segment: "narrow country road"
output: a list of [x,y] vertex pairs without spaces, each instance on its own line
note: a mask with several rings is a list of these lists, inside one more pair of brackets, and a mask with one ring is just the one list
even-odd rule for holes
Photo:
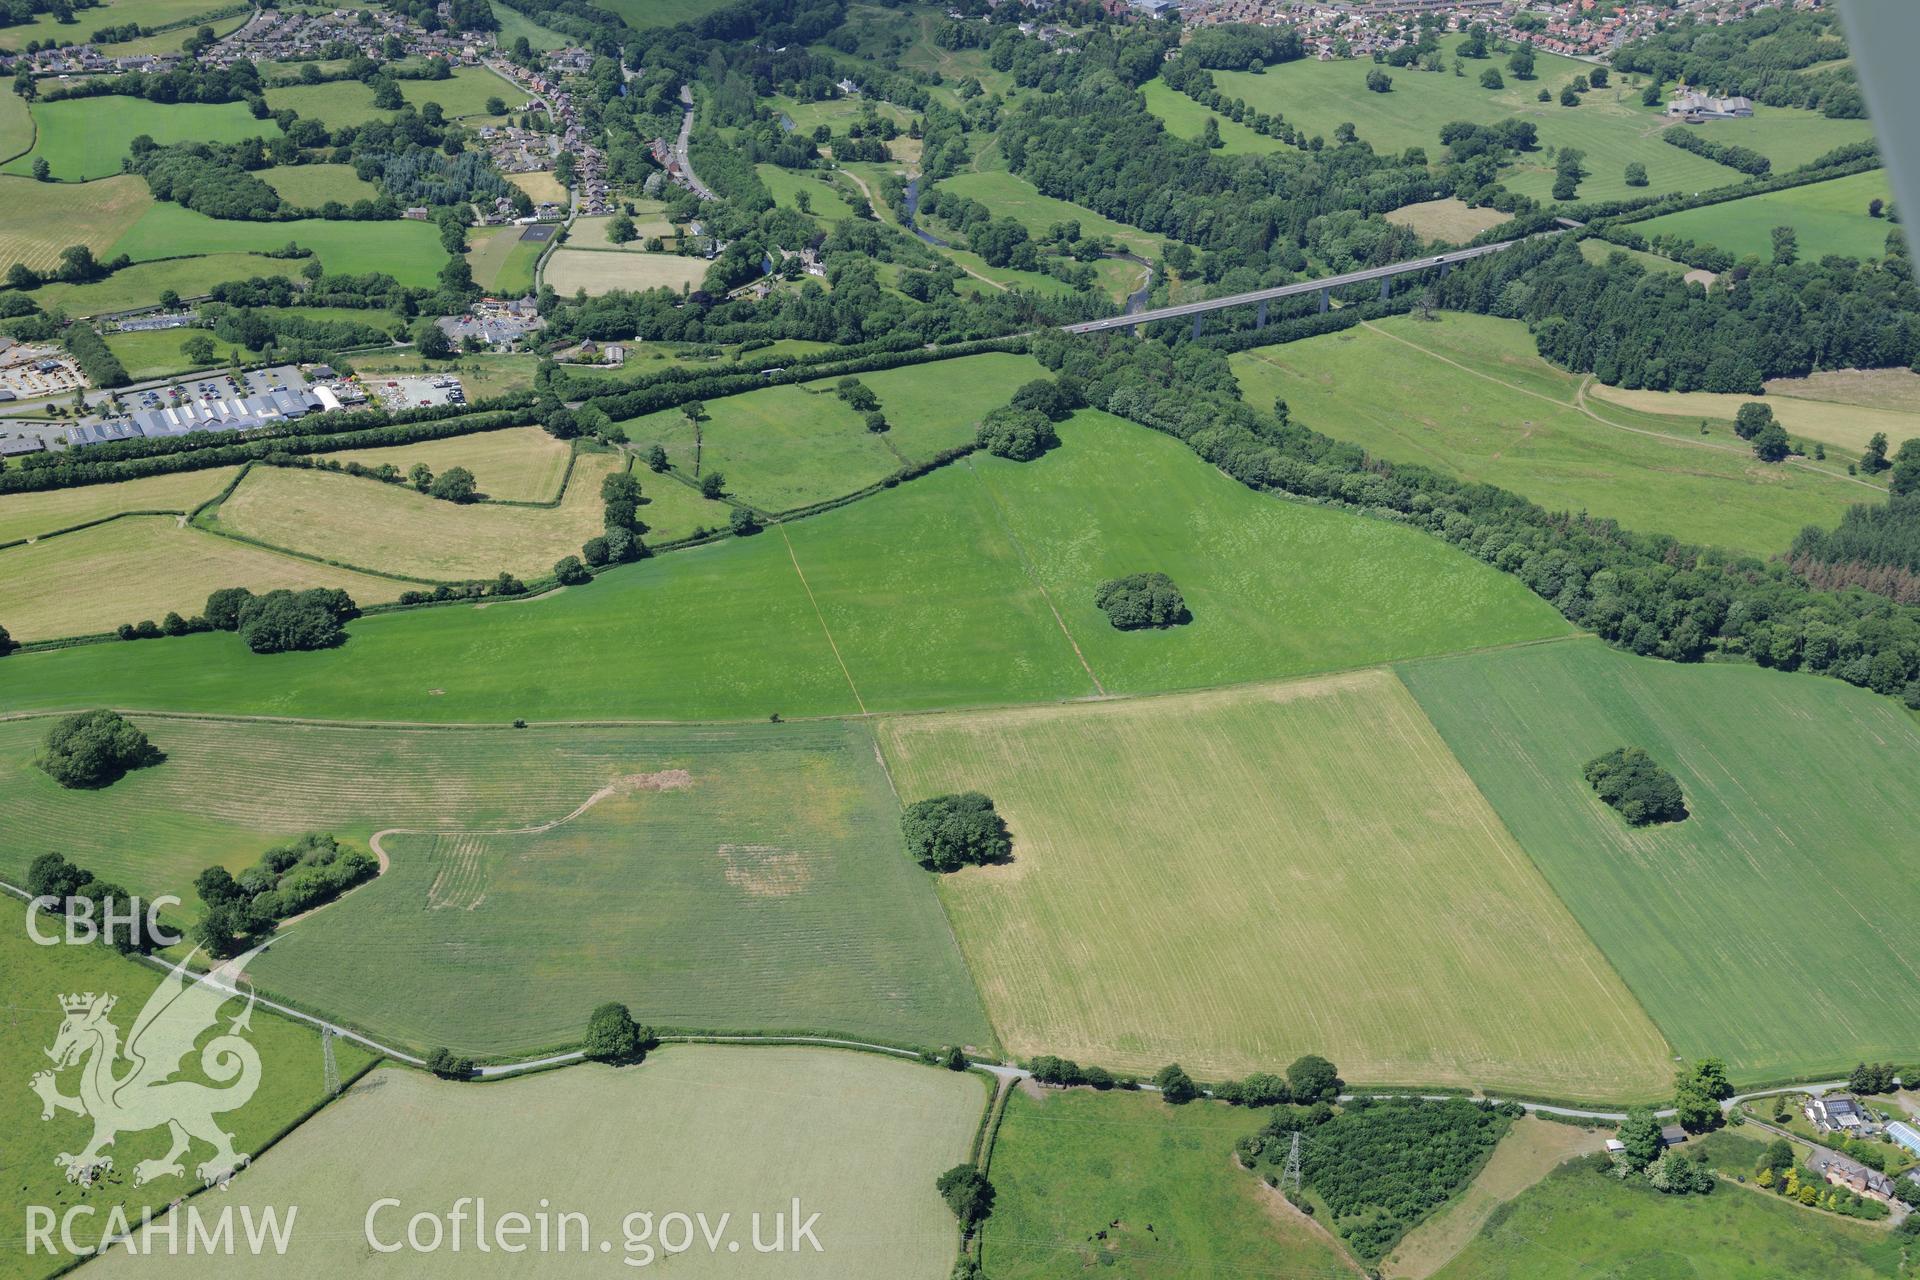
[[674,147],[674,155],[691,190],[703,199],[709,200],[718,199],[715,194],[696,174],[691,164],[689,150],[690,136],[694,121],[694,100],[690,85],[682,84],[679,94],[683,109],[683,117],[680,132]]

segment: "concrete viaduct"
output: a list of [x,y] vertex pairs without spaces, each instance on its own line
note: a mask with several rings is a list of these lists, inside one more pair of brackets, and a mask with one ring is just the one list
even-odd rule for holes
[[1393,277],[1438,269],[1443,274],[1456,263],[1500,252],[1520,241],[1508,240],[1348,273],[1217,298],[1157,308],[1062,326],[1065,332],[1080,334],[1105,332],[1160,320],[1193,317],[1193,335],[1198,338],[1205,313],[1241,306],[1258,306],[1257,327],[1265,327],[1269,302],[1318,292],[1320,312],[1328,311],[1332,288],[1379,281],[1381,299],[1388,298]]

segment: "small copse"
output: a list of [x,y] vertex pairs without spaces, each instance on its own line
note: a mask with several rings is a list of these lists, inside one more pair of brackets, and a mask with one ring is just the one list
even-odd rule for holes
[[926,868],[938,872],[950,872],[965,866],[1005,862],[1011,858],[1012,840],[1004,820],[999,817],[990,798],[978,791],[932,797],[910,805],[902,815],[902,829],[908,852]]
[[1621,747],[1588,761],[1583,773],[1602,800],[1620,812],[1629,825],[1639,827],[1655,823],[1680,821],[1688,816],[1681,788],[1676,778],[1640,748]]
[[1152,572],[1134,574],[1106,581],[1096,591],[1094,604],[1106,613],[1115,629],[1128,630],[1171,627],[1191,622],[1191,615],[1176,584],[1165,573]]
[[113,710],[100,709],[73,714],[60,720],[49,733],[36,765],[67,789],[97,789],[110,785],[132,770],[158,763],[164,757],[142,731]]

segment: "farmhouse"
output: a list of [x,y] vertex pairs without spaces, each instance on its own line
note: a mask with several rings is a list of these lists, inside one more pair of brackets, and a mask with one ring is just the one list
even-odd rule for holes
[[1871,1126],[1867,1117],[1857,1101],[1849,1095],[1837,1094],[1823,1097],[1810,1097],[1804,1110],[1807,1118],[1819,1133],[1836,1132],[1856,1133],[1870,1130]]
[[1888,1177],[1836,1152],[1822,1148],[1816,1150],[1808,1159],[1808,1167],[1832,1185],[1844,1187],[1864,1197],[1887,1203],[1893,1198],[1894,1186]]
[[1692,120],[1744,118],[1754,115],[1752,101],[1745,96],[1716,97],[1692,91],[1684,91],[1668,102],[1667,116]]

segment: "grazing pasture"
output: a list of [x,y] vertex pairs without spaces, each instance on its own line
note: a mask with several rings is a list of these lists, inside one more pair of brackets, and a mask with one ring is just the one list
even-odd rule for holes
[[[50,1206],[57,1215],[81,1203],[92,1207],[95,1217],[75,1220],[78,1234],[101,1231],[112,1209],[125,1209],[137,1224],[142,1206],[161,1210],[170,1200],[201,1188],[192,1166],[213,1154],[207,1144],[196,1142],[182,1176],[162,1175],[140,1187],[133,1185],[136,1164],[165,1155],[169,1144],[165,1127],[122,1131],[110,1150],[115,1167],[87,1192],[70,1183],[53,1159],[59,1152],[81,1152],[91,1131],[90,1121],[67,1112],[43,1122],[40,1099],[26,1086],[32,1075],[51,1066],[45,1052],[55,1044],[63,1019],[61,997],[86,992],[111,993],[119,999],[111,1019],[124,1036],[144,1003],[163,978],[160,973],[97,945],[36,946],[28,937],[24,905],[7,894],[0,897],[0,970],[7,974],[6,1018],[0,1018],[0,1070],[14,1085],[0,1092],[0,1127],[9,1137],[0,1154],[0,1212],[4,1216],[9,1247],[0,1251],[0,1276],[10,1280],[37,1280],[60,1269],[69,1258],[42,1252],[29,1256],[21,1236],[28,1205]],[[275,1134],[325,1097],[318,1033],[257,1008],[246,1036],[261,1058],[260,1086],[246,1105],[221,1115],[219,1123],[233,1135],[236,1152],[256,1154]],[[366,1065],[369,1055],[352,1042],[336,1041],[335,1056],[343,1075],[349,1076]],[[63,1094],[78,1093],[79,1070],[67,1070],[56,1080]],[[200,1071],[195,1054],[181,1077],[213,1085]],[[245,1007],[236,999],[222,1011],[229,1017]],[[58,933],[56,924],[42,923],[43,931]]]
[[[1032,465],[976,455],[969,464],[1105,693],[1134,692],[1224,684],[1367,665],[1407,651],[1445,652],[1566,634],[1565,620],[1512,578],[1460,555],[1434,538],[1394,525],[1256,493],[1200,462],[1178,441],[1105,414],[1084,410],[1059,427],[1063,445]],[[1152,569],[1169,574],[1183,592],[1193,620],[1167,630],[1119,632],[1093,602],[1096,590],[1107,579]]]
[[234,344],[216,342],[211,360],[200,361],[190,358],[184,349],[186,343],[196,334],[205,334],[204,330],[192,327],[168,329],[109,332],[103,336],[107,345],[134,381],[186,373],[194,370],[226,365]]
[[[1912,783],[1920,729],[1896,702],[1833,680],[1736,666],[1681,666],[1640,659],[1586,641],[1406,665],[1402,676],[1504,823],[1679,1051],[1689,1058],[1720,1054],[1738,1081],[1807,1078],[1898,1055],[1920,1038],[1920,975],[1903,937],[1920,903],[1912,834],[1920,809]],[[1679,779],[1691,817],[1677,823],[1632,829],[1595,796],[1580,773],[1587,759],[1621,745],[1642,747]]]
[[[275,252],[290,242],[313,251],[328,271],[351,274],[383,272],[408,285],[432,286],[448,257],[433,223],[409,220],[362,222],[309,219],[275,222],[256,222],[211,218],[173,203],[155,204],[113,247],[112,253],[129,253],[137,262],[160,258],[240,252],[261,253]],[[305,265],[303,260],[291,262],[294,270]]]
[[[1659,1033],[1505,829],[1393,674],[1375,670],[1302,682],[1151,699],[881,721],[879,733],[903,801],[961,789],[988,793],[1015,836],[1012,862],[943,876],[939,887],[1000,1039],[1017,1054],[1052,1053],[1121,1070],[1147,1071],[1174,1059],[1205,1079],[1280,1068],[1304,1052],[1324,1053],[1357,1082],[1521,1088],[1599,1099],[1655,1097],[1668,1078],[1668,1051]],[[1409,981],[1408,957],[1418,956],[1419,982]]]
[[[268,88],[265,95],[271,111],[291,109],[303,118],[319,120],[331,128],[360,125],[390,118],[395,114],[374,107],[374,89],[360,80],[342,80],[310,85],[296,83]],[[498,96],[512,108],[526,103],[526,91],[483,67],[458,67],[448,80],[397,80],[404,100],[417,109],[437,102],[449,118],[485,115],[485,100]]]
[[[1612,397],[1541,360],[1523,323],[1449,312],[1436,323],[1396,316],[1348,331],[1236,354],[1230,359],[1247,401],[1264,407],[1281,398],[1301,422],[1393,462],[1422,464],[1472,481],[1497,484],[1553,510],[1590,511],[1632,528],[1764,555],[1782,551],[1805,524],[1832,524],[1849,505],[1876,497],[1874,490],[1848,480],[1838,459],[1825,471],[1759,461],[1724,421],[1715,433],[1702,437],[1695,418],[1658,420],[1623,406],[1591,403],[1589,395]],[[1716,418],[1729,419],[1741,397],[1728,397]]]
[[1128,225],[1116,222],[1086,207],[1044,195],[1023,178],[1004,171],[962,173],[940,180],[939,191],[971,198],[986,206],[997,217],[1009,217],[1022,224],[1037,238],[1045,235],[1053,224],[1077,221],[1084,236],[1106,236],[1144,257],[1157,258],[1163,247],[1162,238]]
[[1799,260],[1813,262],[1831,253],[1874,262],[1885,256],[1888,237],[1900,230],[1895,223],[1868,215],[1869,203],[1876,198],[1892,204],[1892,192],[1884,170],[1871,171],[1670,214],[1632,225],[1636,231],[1649,237],[1665,233],[1713,245],[1737,257],[1755,256],[1766,262],[1772,260],[1772,229],[1783,225],[1795,228]]
[[[392,1068],[372,1074],[235,1183],[229,1199],[241,1205],[300,1205],[299,1231],[274,1271],[290,1280],[320,1280],[348,1274],[428,1279],[525,1274],[529,1258],[476,1253],[470,1220],[461,1252],[374,1254],[365,1242],[368,1207],[385,1196],[402,1202],[373,1220],[381,1241],[402,1241],[414,1212],[444,1215],[460,1196],[483,1197],[490,1216],[518,1212],[554,1223],[556,1246],[536,1256],[544,1278],[647,1274],[655,1267],[685,1280],[778,1276],[802,1280],[946,1280],[957,1247],[952,1215],[934,1189],[936,1175],[964,1159],[987,1097],[980,1079],[867,1055],[817,1050],[676,1045],[659,1050],[638,1068],[585,1067],[475,1088]],[[105,1275],[238,1276],[245,1266],[161,1250],[140,1258],[118,1250],[96,1264]],[[720,1235],[711,1250],[694,1227],[691,1250],[680,1254],[675,1213],[699,1214]],[[755,1214],[765,1243],[774,1235],[776,1213],[788,1238],[782,1254],[752,1250]],[[821,1247],[791,1239],[796,1196]]]
[[185,526],[175,516],[131,516],[102,525],[0,551],[0,616],[16,640],[38,640],[107,632],[124,623],[161,619],[170,610],[188,616],[200,612],[210,591],[229,586],[247,586],[257,591],[277,588],[342,587],[362,604],[394,599],[405,584],[270,551]]
[[256,120],[242,103],[202,104],[158,104],[123,96],[108,96],[36,102],[30,106],[38,133],[32,150],[0,166],[5,173],[30,174],[35,158],[46,158],[54,178],[64,181],[83,181],[119,174],[133,138],[144,134],[163,145],[184,141],[231,142],[253,137],[276,138],[282,130],[274,119]]
[[638,239],[617,245],[606,237],[612,215],[576,218],[567,233],[567,245],[572,248],[637,253],[644,252],[644,239],[654,236],[670,239],[677,235],[677,230],[665,215],[665,203],[656,201],[636,200],[634,219]]
[[154,305],[162,293],[170,289],[184,298],[204,297],[215,284],[260,276],[295,277],[304,263],[299,260],[270,258],[253,253],[218,253],[202,256],[138,263],[90,284],[47,284],[32,295],[44,310],[59,308],[71,316],[84,317]]
[[565,493],[555,508],[445,502],[400,485],[317,470],[255,466],[231,496],[205,518],[221,528],[267,544],[337,563],[416,579],[453,580],[493,577],[504,570],[522,577],[543,575],[564,555],[577,554],[581,543],[603,531],[600,483],[621,461],[611,454],[581,454]]
[[349,206],[361,199],[375,200],[380,193],[377,185],[360,178],[350,164],[317,163],[313,164],[273,166],[256,174],[290,204],[303,209],[317,209],[332,200]]
[[1208,116],[1214,117],[1223,145],[1220,152],[1227,155],[1262,154],[1279,149],[1283,144],[1280,140],[1262,135],[1246,125],[1220,115],[1167,85],[1157,77],[1142,86],[1148,110],[1162,121],[1168,132],[1191,141],[1201,138]]
[[725,6],[725,0],[595,0],[596,6],[614,13],[631,28],[643,31],[652,28],[672,26],[694,21]]
[[1015,1089],[1009,1097],[995,1143],[990,1172],[997,1194],[994,1212],[982,1232],[982,1264],[996,1280],[1065,1280],[1096,1272],[1137,1280],[1185,1280],[1200,1276],[1266,1275],[1331,1279],[1345,1272],[1342,1256],[1325,1233],[1231,1163],[1235,1141],[1258,1128],[1259,1113],[1206,1102],[1173,1108],[1147,1093]]
[[1439,1276],[1441,1280],[1578,1280],[1598,1274],[1626,1276],[1685,1276],[1692,1280],[1752,1280],[1757,1277],[1799,1275],[1848,1280],[1894,1276],[1901,1266],[1901,1246],[1885,1229],[1788,1204],[1780,1197],[1725,1183],[1711,1197],[1665,1195],[1639,1182],[1620,1182],[1590,1160],[1561,1168],[1511,1202],[1513,1207],[1484,1229]]
[[499,42],[502,48],[512,48],[519,38],[526,37],[532,48],[543,52],[566,47],[570,42],[569,37],[541,26],[525,15],[503,3],[491,7],[495,16],[500,23]]
[[[577,1039],[585,1012],[604,999],[620,999],[655,1025],[742,1031],[823,1032],[914,1043],[991,1044],[991,1034],[926,874],[902,855],[896,805],[868,730],[857,723],[829,721],[805,725],[630,729],[592,739],[604,783],[580,789],[519,827],[469,819],[442,802],[439,819],[381,839],[392,868],[345,903],[292,926],[255,967],[261,983],[380,1035],[483,1054],[525,1053]],[[382,979],[398,968],[409,974],[404,985]]]
[[[758,164],[755,169],[777,204],[783,208],[798,208],[798,196],[804,194],[808,201],[808,212],[820,222],[830,223],[852,217],[854,212],[844,192],[823,179],[770,164]],[[644,234],[665,234],[657,231]]]
[[218,495],[238,472],[235,466],[157,476],[122,482],[0,496],[0,544],[5,544],[132,512],[187,512]]
[[710,264],[705,258],[663,253],[608,253],[560,247],[545,260],[543,282],[565,297],[583,290],[590,297],[617,290],[638,291],[663,287],[681,292],[701,286]]
[[36,132],[28,103],[17,95],[6,95],[6,101],[0,101],[0,156],[10,159],[31,149]]
[[769,387],[707,403],[699,432],[700,447],[696,469],[691,428],[681,408],[663,410],[622,424],[633,442],[662,442],[673,464],[690,473],[723,471],[731,493],[765,511],[795,510],[878,482],[910,461],[925,461],[942,450],[970,442],[980,417],[1006,403],[1020,384],[1045,374],[1039,363],[1024,355],[989,353],[859,375],[861,382],[874,392],[891,427],[886,434],[868,432],[861,415],[834,394],[835,378],[800,384]]
[[[610,570],[590,586],[524,602],[426,610],[355,621],[348,644],[325,652],[276,655],[270,663],[230,662],[214,656],[233,637],[191,637],[112,649],[14,656],[0,698],[6,710],[100,702],[132,708],[250,711],[355,719],[496,720],[505,712],[539,718],[717,719],[828,714],[1085,695],[1094,686],[1068,640],[1068,628],[1109,690],[1144,691],[1274,677],[1564,634],[1565,621],[1514,581],[1419,532],[1333,510],[1264,497],[1233,484],[1173,442],[1116,419],[1094,416],[1067,423],[1067,445],[1031,465],[982,457],[799,523]],[[1153,567],[1172,573],[1186,592],[1196,620],[1166,633],[1114,633],[1091,599],[1100,580]],[[1066,623],[1063,629],[1018,569],[1025,561]],[[857,621],[860,635],[830,633],[822,618]],[[1034,636],[1032,649],[1009,648],[1008,630]],[[907,547],[921,574],[901,586]]]
[[0,272],[17,261],[42,272],[58,265],[62,250],[72,244],[85,244],[99,257],[154,203],[143,178],[123,174],[81,186],[67,183],[43,183],[15,176],[0,176]]
[[414,464],[426,464],[436,475],[453,466],[463,466],[474,473],[480,493],[496,501],[551,502],[559,497],[573,447],[535,426],[510,428],[389,447],[351,450],[320,455],[325,461],[346,464],[354,461],[368,467],[392,465],[405,474]]
[[[50,47],[86,42],[94,30],[131,23],[150,28],[168,27],[183,23],[228,6],[220,0],[108,0],[103,6],[73,10],[73,22],[62,23],[54,13],[38,13],[30,23],[12,25],[4,28],[6,44],[11,49],[23,48],[29,41],[37,41]],[[171,47],[175,51],[191,30],[179,30]]]

